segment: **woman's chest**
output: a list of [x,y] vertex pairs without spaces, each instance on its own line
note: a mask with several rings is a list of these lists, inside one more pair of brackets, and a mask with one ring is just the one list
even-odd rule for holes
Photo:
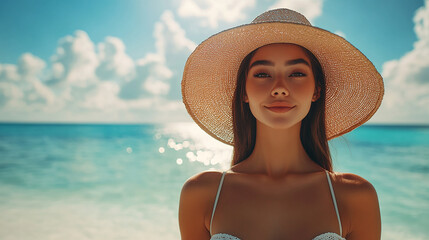
[[283,186],[268,186],[264,187],[241,184],[230,184],[224,186],[218,200],[218,204],[214,215],[212,229],[213,233],[222,232],[238,235],[242,239],[283,239],[287,236],[291,239],[311,239],[321,233],[329,231],[337,231],[338,226],[332,200],[328,191],[322,191],[320,187],[308,185],[304,185],[292,187]]

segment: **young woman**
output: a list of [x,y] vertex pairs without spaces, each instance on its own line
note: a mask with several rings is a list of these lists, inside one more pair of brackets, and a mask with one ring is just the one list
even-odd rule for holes
[[327,141],[355,129],[369,119],[379,107],[384,91],[382,78],[370,61],[358,50],[342,38],[325,30],[314,27],[299,13],[286,9],[276,9],[259,15],[252,23],[224,31],[211,37],[199,45],[186,62],[182,84],[183,100],[188,111],[199,126],[213,137],[234,147],[233,157],[230,170],[224,172],[206,171],[189,178],[182,188],[179,211],[179,222],[182,240],[220,239],[245,240],[259,239],[332,240],[380,239],[381,231],[380,214],[376,191],[368,181],[354,174],[333,172],[329,148]]

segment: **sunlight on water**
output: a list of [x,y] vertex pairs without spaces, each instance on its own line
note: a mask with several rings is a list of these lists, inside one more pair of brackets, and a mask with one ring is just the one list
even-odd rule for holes
[[158,149],[159,153],[164,153],[165,152],[165,148],[161,147]]
[[168,147],[177,151],[182,150],[187,151],[185,156],[189,162],[199,162],[206,166],[213,166],[211,167],[219,166],[215,169],[225,170],[229,168],[232,155],[232,147],[216,140],[203,131],[199,126],[192,122],[186,122],[184,123],[174,123],[168,124],[163,128],[159,134],[170,136],[168,140]]

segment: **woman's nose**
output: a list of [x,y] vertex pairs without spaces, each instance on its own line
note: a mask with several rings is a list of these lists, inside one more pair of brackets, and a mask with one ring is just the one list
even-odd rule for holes
[[282,96],[287,96],[289,95],[289,91],[288,90],[284,84],[277,84],[273,89],[271,93],[271,95],[275,97]]

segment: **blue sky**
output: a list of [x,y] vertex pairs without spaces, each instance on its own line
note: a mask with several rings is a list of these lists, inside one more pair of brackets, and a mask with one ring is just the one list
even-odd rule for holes
[[367,0],[355,1],[333,0],[174,0],[144,1],[131,0],[121,1],[105,0],[101,1],[3,0],[0,5],[0,121],[20,122],[158,122],[190,120],[181,101],[180,88],[181,75],[185,61],[195,46],[211,35],[228,28],[247,23],[264,11],[276,6],[292,8],[305,14],[312,24],[343,36],[365,54],[382,74],[385,80],[386,93],[382,106],[370,122],[379,123],[429,124],[429,40],[429,0]]

